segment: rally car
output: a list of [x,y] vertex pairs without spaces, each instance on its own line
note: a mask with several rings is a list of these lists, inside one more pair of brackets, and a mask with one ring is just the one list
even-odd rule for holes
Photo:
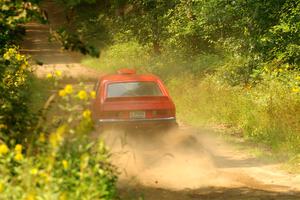
[[175,106],[166,88],[158,77],[150,74],[146,75],[140,74],[136,74],[135,70],[129,69],[121,69],[116,74],[101,76],[95,86],[96,96],[92,103],[92,116],[95,122],[102,127],[118,127],[139,128],[143,127],[156,128],[168,128],[177,126],[176,119],[176,113]]

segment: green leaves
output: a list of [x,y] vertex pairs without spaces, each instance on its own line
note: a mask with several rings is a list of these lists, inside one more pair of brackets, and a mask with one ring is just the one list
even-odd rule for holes
[[29,85],[30,81],[29,76],[31,71],[31,67],[28,64],[26,56],[20,54],[15,46],[5,50],[4,53],[0,59],[0,103],[1,101],[0,110],[0,124],[4,124],[6,128],[0,130],[0,138],[2,139],[3,135],[14,134],[9,137],[20,135],[18,134],[25,134],[28,130],[28,125],[33,122],[33,117],[28,109],[29,89]]
[[84,3],[91,4],[96,3],[96,0],[56,0],[61,3],[65,6],[70,8],[73,7],[77,6],[81,4],[86,4]]
[[23,29],[19,27],[20,25],[29,21],[33,18],[39,16],[39,8],[34,4],[29,1],[23,2],[25,1],[16,1],[2,0],[4,1],[0,1],[0,48],[4,48],[6,44],[9,44],[16,41],[20,39],[21,35],[24,34],[24,29]]
[[[78,50],[85,54],[99,55],[96,46],[104,49],[108,46],[126,43],[134,41],[147,48],[146,54],[153,53],[157,55],[169,51],[175,52],[188,59],[205,54],[216,54],[225,57],[232,57],[232,59],[243,57],[246,62],[230,67],[230,72],[236,72],[230,76],[232,85],[248,83],[252,78],[256,82],[260,80],[261,65],[277,63],[278,70],[283,64],[300,65],[300,10],[299,1],[291,0],[254,0],[250,1],[240,0],[229,1],[219,0],[172,0],[168,1],[160,0],[106,0],[101,3],[96,3],[92,1],[70,0],[60,0],[66,2],[67,8],[73,10],[74,18],[71,24],[58,34],[65,47],[74,50]],[[71,8],[67,5],[75,5]]]
[[299,60],[300,52],[300,2],[286,1],[279,13],[280,17],[278,23],[271,27],[265,35],[263,35],[264,39],[262,43],[263,51],[267,56],[268,59],[275,59],[279,60],[284,63],[296,64],[300,65],[300,58]]

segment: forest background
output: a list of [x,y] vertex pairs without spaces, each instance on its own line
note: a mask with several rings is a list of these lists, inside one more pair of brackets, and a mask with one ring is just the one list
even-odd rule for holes
[[[175,101],[179,120],[194,126],[223,126],[232,134],[255,143],[261,144],[277,155],[297,165],[300,161],[300,2],[295,0],[255,0],[251,1],[235,0],[103,0],[56,0],[65,10],[65,22],[53,32],[54,37],[59,40],[64,48],[89,55],[81,62],[85,65],[108,73],[124,67],[135,68],[140,72],[149,72],[159,75],[167,85]],[[6,198],[19,198],[41,195],[46,195],[64,198],[73,197],[79,199],[83,196],[92,195],[110,200],[115,194],[115,171],[107,160],[107,153],[102,141],[92,142],[86,139],[86,134],[93,128],[88,107],[89,98],[93,98],[93,92],[87,92],[85,97],[78,95],[83,94],[84,88],[76,90],[69,85],[57,87],[61,78],[60,72],[56,72],[46,79],[38,79],[34,74],[27,57],[19,53],[18,46],[25,32],[23,24],[32,20],[38,20],[47,24],[47,13],[40,8],[42,1],[18,1],[2,0],[0,4],[0,104],[0,167],[3,178],[0,182],[0,195]],[[92,182],[99,184],[99,179],[101,187],[83,187]],[[52,111],[65,113],[65,115],[49,115]],[[82,112],[80,116],[74,117],[74,110]],[[24,179],[24,171],[29,171],[28,177]],[[45,88],[50,88],[55,92],[50,94]],[[31,187],[30,181],[38,185],[39,187]],[[54,98],[57,106],[51,106]],[[15,188],[15,182],[22,180]],[[79,193],[77,187],[82,189]]]

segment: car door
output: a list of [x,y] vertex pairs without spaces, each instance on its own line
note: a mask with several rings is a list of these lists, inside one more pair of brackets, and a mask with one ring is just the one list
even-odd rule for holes
[[98,80],[94,86],[93,90],[96,92],[96,96],[95,98],[91,100],[91,104],[92,116],[94,120],[96,120],[98,113],[97,113],[99,109],[100,99],[100,93],[101,95],[100,88],[100,81]]

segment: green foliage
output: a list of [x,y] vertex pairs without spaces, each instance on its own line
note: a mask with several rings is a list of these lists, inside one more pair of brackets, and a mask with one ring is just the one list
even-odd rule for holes
[[[65,88],[52,95],[59,104],[53,104],[54,101],[47,103],[53,107],[47,107],[47,113],[36,128],[35,133],[31,135],[32,138],[23,149],[21,144],[13,146],[9,149],[4,143],[0,143],[0,176],[2,177],[0,181],[0,199],[73,199],[77,200],[86,199],[99,199],[105,200],[114,199],[116,194],[116,190],[115,186],[117,178],[115,173],[115,169],[109,162],[108,152],[102,140],[91,140],[89,134],[93,126],[91,118],[91,113],[87,108],[91,98],[94,98],[94,93],[88,94],[83,85],[78,92],[70,85],[66,85]],[[50,110],[54,111],[54,115],[49,115]]]
[[[257,77],[248,76],[256,72],[251,68],[250,61],[241,56],[231,57],[221,57],[214,54],[207,54],[192,56],[187,61],[185,56],[180,57],[175,53],[166,52],[158,56],[153,56],[142,52],[149,52],[147,47],[143,47],[136,42],[129,42],[112,46],[98,59],[91,59],[87,58],[84,62],[85,65],[98,69],[102,72],[110,73],[120,68],[127,67],[136,68],[140,73],[144,72],[148,72],[156,74],[161,77],[167,86],[176,105],[178,119],[194,126],[224,124],[229,127],[233,127],[238,131],[239,135],[249,140],[265,144],[271,147],[273,150],[278,152],[282,151],[293,157],[300,152],[299,146],[300,104],[300,73],[293,70],[294,66],[287,64],[278,69],[277,65],[271,63],[260,67]],[[255,62],[252,67],[255,68]]]
[[145,0],[141,1],[137,0],[130,0],[124,5],[127,5],[127,9],[123,7],[117,9],[125,9],[117,17],[116,21],[123,31],[124,32],[128,32],[142,44],[150,44],[152,47],[155,53],[160,53],[163,44],[169,35],[166,27],[170,22],[168,16],[169,11],[176,5],[174,1],[166,1],[160,0],[156,1],[152,0]]
[[24,28],[20,27],[20,24],[24,24],[24,23],[29,21],[34,17],[38,18],[39,16],[40,18],[39,12],[39,8],[34,4],[33,4],[29,1],[18,1],[2,0],[0,3],[0,51],[8,44],[10,44],[21,39],[21,37],[25,32]]
[[33,19],[41,19],[40,10],[37,6],[38,0],[32,1],[16,1],[4,0],[0,2],[0,81],[0,138],[6,140],[14,138],[20,140],[20,135],[26,138],[26,134],[32,131],[33,125],[35,123],[36,115],[30,111],[29,107],[31,94],[30,85],[32,79],[31,68],[28,64],[27,58],[18,52],[18,48],[13,45],[17,43],[25,33],[25,29],[21,25]]
[[[101,71],[106,73],[110,73],[114,72],[118,69],[123,68],[135,68],[137,69],[145,64],[144,60],[145,61],[147,61],[150,57],[151,56],[144,52],[148,48],[145,48],[140,45],[136,42],[132,41],[133,42],[125,43],[121,43],[111,46],[109,50],[102,53],[101,58],[101,62],[99,62],[99,59],[93,59],[87,58],[82,61],[86,65],[93,67],[97,69],[101,68]],[[142,59],[136,59],[136,55],[137,56]],[[98,65],[100,64],[101,66]]]
[[[278,78],[271,78],[272,74],[266,74],[267,78],[273,80],[264,81],[253,88],[251,86],[239,87],[232,87],[225,84],[219,84],[217,77],[208,77],[197,86],[195,90],[203,91],[199,94],[193,94],[192,89],[188,98],[197,105],[198,109],[196,110],[192,121],[196,123],[200,121],[195,116],[201,116],[215,123],[223,123],[240,129],[241,133],[245,138],[266,144],[276,151],[283,151],[294,155],[300,153],[299,144],[299,111],[300,100],[299,91],[299,87],[291,87],[285,84]],[[183,117],[189,120],[190,118],[186,113]],[[186,97],[182,97],[177,101],[184,101]]]
[[147,72],[159,74],[162,77],[166,79],[170,79],[179,74],[189,73],[195,76],[202,76],[204,72],[207,73],[212,73],[217,70],[223,58],[217,55],[211,54],[205,54],[196,57],[192,57],[187,61],[185,56],[179,55],[178,56],[178,52],[174,52],[170,51],[161,55],[157,55],[151,51],[152,47],[140,45],[137,41],[132,41],[128,42],[120,43],[110,46],[110,48],[103,52],[100,58],[96,59],[87,58],[83,59],[83,64],[97,69],[103,72],[108,73],[112,73],[116,71],[121,68],[132,68],[136,69],[140,72],[148,73]]
[[[107,200],[115,198],[117,177],[115,168],[110,164],[108,153],[102,140],[91,140],[89,134],[93,129],[93,123],[91,119],[91,112],[88,108],[90,99],[95,97],[95,92],[87,93],[84,87],[77,93],[70,84],[50,96],[46,103],[41,103],[50,90],[58,86],[57,78],[61,77],[61,72],[58,71],[48,76],[51,81],[46,81],[46,85],[42,88],[34,77],[26,56],[20,54],[17,47],[12,46],[20,36],[15,34],[20,30],[19,25],[28,21],[39,12],[39,8],[27,1],[13,1],[5,0],[0,2],[0,94],[0,199],[61,199],[78,199],[96,199]],[[48,84],[54,82],[53,86]]]
[[96,2],[96,0],[55,0],[58,2],[67,7],[71,7],[69,8],[76,6],[80,4],[92,4]]
[[5,51],[3,55],[0,59],[0,100],[1,104],[0,109],[0,123],[2,127],[0,130],[0,137],[7,139],[8,136],[16,138],[16,137],[29,132],[32,124],[34,120],[34,117],[28,109],[30,92],[29,94],[30,77],[31,69],[27,62],[27,58],[23,55],[18,52],[17,48],[10,48]]
[[58,30],[57,30],[55,34],[56,39],[62,43],[60,44],[64,47],[62,48],[73,51],[78,51],[83,54],[85,55],[87,54],[94,57],[98,57],[100,56],[100,52],[98,48],[94,47],[93,45],[89,45],[81,40],[77,34],[68,32],[66,29],[62,28]]
[[111,26],[111,22],[105,18],[105,17],[100,11],[105,9],[105,6],[100,3],[94,3],[97,1],[62,1],[58,1],[65,10],[65,15],[66,21],[62,22],[63,26],[57,28],[53,33],[53,37],[60,42],[63,48],[74,51],[78,51],[85,55],[89,55],[95,57],[99,57],[100,53],[101,53],[100,49],[105,47],[110,41],[110,35],[107,30]]
[[[299,2],[294,0],[270,0],[262,1],[258,0],[250,1],[239,0],[235,1],[211,0],[174,0],[170,1],[136,0],[107,0],[103,2],[98,1],[90,4],[78,1],[76,6],[72,8],[74,12],[72,26],[83,43],[97,44],[102,50],[108,45],[136,41],[146,48],[148,55],[151,51],[157,54],[163,53],[167,54],[171,53],[189,60],[190,59],[196,60],[197,55],[214,54],[218,57],[229,58],[234,65],[225,67],[227,70],[225,79],[232,85],[244,84],[255,84],[262,80],[261,73],[266,65],[281,69],[286,63],[294,67],[289,69],[296,72],[299,68],[299,44],[300,40],[299,33]],[[91,22],[99,25],[94,27]],[[103,35],[96,39],[96,35]]]
[[270,59],[275,59],[280,62],[285,63],[295,64],[299,65],[300,63],[299,56],[300,58],[300,36],[299,32],[300,26],[300,1],[293,1],[289,0],[291,1],[286,1],[279,13],[280,17],[279,23],[275,24],[274,26],[270,28],[266,34],[260,37],[263,49],[264,56]]

